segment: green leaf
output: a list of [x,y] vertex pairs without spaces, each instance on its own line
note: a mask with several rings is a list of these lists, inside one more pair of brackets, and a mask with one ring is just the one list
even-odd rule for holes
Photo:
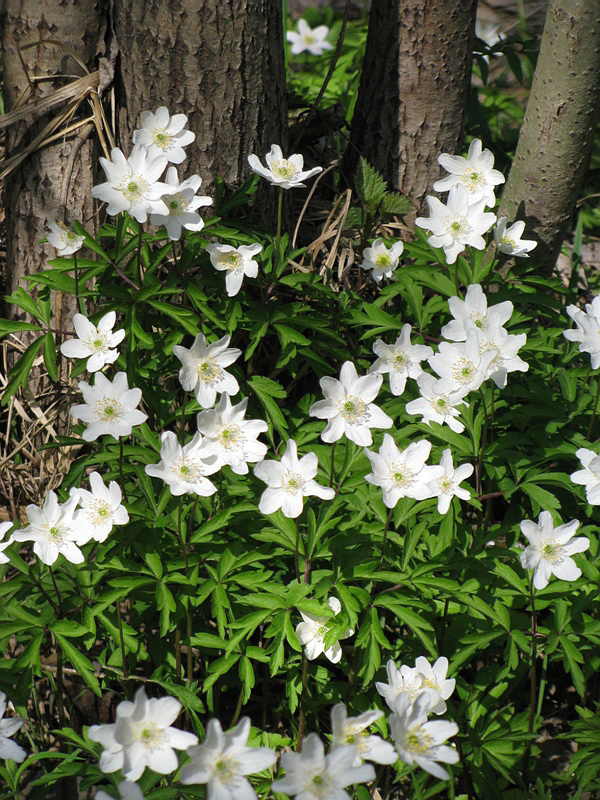
[[355,178],[355,184],[357,193],[362,202],[373,212],[383,199],[387,191],[387,184],[383,177],[361,156],[358,166]]
[[43,353],[44,362],[50,378],[53,382],[58,382],[59,377],[57,365],[56,346],[54,336],[50,331],[44,336]]
[[10,333],[25,331],[39,331],[43,329],[40,326],[33,324],[16,320],[0,319],[0,338]]
[[399,193],[395,193],[389,192],[384,196],[381,208],[383,212],[396,215],[403,215],[409,212],[413,209],[413,205],[407,197]]
[[11,396],[15,394],[19,389],[27,384],[34,362],[45,339],[44,335],[28,346],[21,357],[9,373],[9,380],[3,392],[2,404],[6,405]]
[[94,673],[94,669],[92,664],[86,656],[85,656],[61,634],[55,632],[55,637],[62,650],[63,654],[77,671],[89,688],[98,696],[102,694],[98,680]]

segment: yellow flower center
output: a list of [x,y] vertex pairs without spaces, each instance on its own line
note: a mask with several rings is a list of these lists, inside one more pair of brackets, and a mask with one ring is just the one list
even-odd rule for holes
[[405,739],[406,749],[411,753],[418,755],[422,755],[426,754],[433,743],[432,737],[424,732],[421,726],[415,726],[407,732]]
[[148,182],[140,175],[131,175],[125,178],[117,188],[121,191],[126,199],[133,204],[139,201],[145,195],[149,188]]
[[275,176],[281,180],[285,180],[287,181],[295,179],[298,173],[297,167],[290,161],[285,158],[271,164],[271,171]]
[[157,146],[163,151],[168,150],[172,147],[172,135],[168,133],[166,129],[162,128],[155,128],[152,134],[153,143]]
[[369,414],[367,406],[359,397],[350,396],[341,402],[339,407],[339,411],[348,424],[363,424],[368,420]]
[[197,373],[200,380],[209,385],[213,385],[218,383],[222,380],[223,372],[222,368],[212,359],[207,358],[199,362],[197,368]]

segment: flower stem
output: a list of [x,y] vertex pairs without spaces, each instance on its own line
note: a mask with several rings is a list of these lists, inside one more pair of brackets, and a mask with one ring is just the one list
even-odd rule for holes
[[392,516],[393,512],[393,508],[390,508],[386,519],[383,536],[382,546],[380,559],[378,567],[378,570],[381,569],[384,560],[387,541],[388,534]]
[[59,723],[60,727],[62,728],[66,727],[66,721],[64,707],[64,694],[63,671],[63,656],[61,646],[57,639],[53,636],[55,644],[57,661],[56,662],[56,704]]
[[593,411],[592,418],[589,425],[586,437],[589,441],[592,434],[593,428],[597,414],[598,404],[600,397],[600,377],[598,377],[597,383],[597,387]]
[[80,313],[85,314],[85,309],[83,301],[79,295],[79,271],[77,257],[76,253],[73,253],[74,273],[76,303],[77,308]]
[[295,570],[297,582],[300,583],[299,555],[299,543],[300,535],[299,526],[297,520],[294,520],[295,524],[296,531],[295,540]]
[[283,197],[284,191],[283,187],[279,187],[277,215],[277,230],[275,242],[274,264],[275,270],[275,275],[272,277],[277,277],[279,264],[279,255],[282,225],[283,207]]
[[421,789],[420,782],[417,776],[416,770],[414,768],[411,768],[412,778],[412,782],[415,789],[415,793],[417,800],[423,800],[423,794]]
[[[533,580],[532,574],[530,581],[531,621],[532,653],[529,673],[530,677],[530,704],[528,726],[528,733],[531,735],[533,731],[536,712],[537,700],[536,677],[537,641],[537,619],[535,603]],[[523,778],[527,785],[529,778],[528,773],[532,741],[530,737],[526,744],[523,767]]]
[[142,223],[138,223],[139,227],[138,241],[137,256],[137,270],[139,283],[141,288],[143,282],[142,261],[141,255],[142,251],[142,246],[143,228],[141,224]]
[[302,686],[300,702],[300,710],[297,741],[297,750],[301,749],[304,734],[306,718],[306,700],[307,688],[308,666],[308,661],[305,650],[303,649],[302,657],[301,678],[301,684]]
[[181,662],[181,632],[179,623],[177,623],[175,630],[175,667],[176,683],[182,683]]
[[335,457],[335,452],[337,441],[335,441],[332,446],[331,452],[330,471],[330,476],[329,485],[332,489],[334,485],[334,479]]

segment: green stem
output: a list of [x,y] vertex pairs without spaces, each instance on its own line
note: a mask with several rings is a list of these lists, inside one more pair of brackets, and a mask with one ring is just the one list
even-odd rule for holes
[[334,485],[334,479],[335,457],[335,452],[337,441],[333,443],[331,451],[330,472],[330,476],[329,485],[331,489]]
[[393,512],[393,508],[390,508],[387,516],[384,529],[382,545],[380,561],[379,560],[378,570],[381,569],[384,560],[387,541],[389,529]]
[[176,683],[182,683],[181,660],[181,632],[179,623],[177,623],[175,631],[175,665]]
[[295,520],[296,535],[295,536],[295,551],[294,555],[295,557],[295,570],[297,582],[300,583],[299,555],[299,549],[300,531],[299,526],[297,520]]
[[278,277],[279,257],[283,211],[283,199],[284,189],[280,186],[279,189],[277,215],[277,230],[275,242],[274,265],[275,269],[275,273],[274,277]]
[[600,375],[597,381],[597,387],[592,418],[589,425],[586,438],[589,442],[593,429],[593,428],[597,413],[599,398],[600,400]]
[[300,702],[300,711],[297,741],[297,750],[301,749],[304,734],[306,718],[306,700],[307,688],[308,666],[308,661],[305,650],[303,650],[302,657],[302,663],[301,682],[302,686]]
[[142,223],[138,223],[139,227],[138,243],[137,254],[137,266],[138,280],[141,288],[143,282],[142,261],[141,255],[142,251],[142,246],[143,228],[141,224]]
[[238,699],[232,720],[230,724],[230,728],[232,728],[237,724],[243,706],[243,702],[244,686],[240,691]]
[[63,656],[60,644],[54,636],[54,638],[56,649],[57,662],[56,681],[56,688],[57,692],[56,703],[58,718],[60,727],[62,728],[66,727],[66,721],[64,707],[64,694],[63,671]]
[[[536,679],[537,675],[536,671],[537,649],[537,617],[536,612],[533,579],[533,573],[530,580],[531,622],[532,651],[530,668],[529,672],[530,678],[530,704],[528,726],[528,733],[531,735],[533,731],[536,713],[537,699]],[[529,765],[532,741],[530,737],[526,744],[523,767],[523,778],[527,785],[529,778]]]
[[415,787],[415,792],[417,800],[423,800],[423,794],[421,788],[419,779],[417,777],[416,769],[412,768],[411,769],[413,786]]
[[[120,601],[117,598],[116,606],[122,664],[123,679],[127,681],[128,675],[128,669],[125,646],[123,628],[122,614]],[[124,478],[124,440],[121,436],[119,440],[119,484],[123,493],[123,497],[127,502],[127,496]],[[123,557],[124,545],[124,539],[122,533],[120,544],[120,556]]]
[[83,301],[79,295],[79,271],[77,257],[76,253],[73,253],[74,273],[75,288],[76,304],[77,308],[80,313],[85,314],[85,310]]

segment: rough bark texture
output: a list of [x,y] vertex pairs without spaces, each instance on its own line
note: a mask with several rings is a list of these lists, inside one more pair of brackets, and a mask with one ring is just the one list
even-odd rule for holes
[[600,3],[596,0],[553,0],[549,6],[537,67],[515,157],[502,198],[499,214],[525,220],[527,238],[538,238],[538,246],[532,253],[532,260],[538,262],[544,271],[551,272],[555,264],[582,185],[600,115]]
[[[7,179],[4,189],[4,202],[7,220],[7,289],[12,292],[22,281],[23,275],[41,271],[48,259],[57,256],[56,250],[49,245],[40,245],[39,241],[51,210],[60,206],[62,186],[65,180],[66,218],[87,221],[92,217],[93,137],[82,143],[78,130],[32,154]],[[103,36],[104,11],[101,0],[64,0],[60,3],[50,0],[5,0],[0,26],[2,31],[3,74],[6,111],[10,111],[23,91],[28,89],[28,81],[18,55],[18,49],[32,42],[50,39],[61,42],[72,51],[93,71],[99,41]],[[20,51],[30,75],[37,78],[59,74],[80,77],[84,74],[80,66],[59,47],[51,43]],[[58,107],[39,119],[28,119],[8,128],[6,143],[6,156],[10,157],[24,148],[62,108]],[[33,82],[34,94],[29,99],[41,98],[69,82],[62,77],[55,80]],[[80,112],[71,122],[89,116],[90,108],[85,100]]]
[[373,0],[363,69],[345,164],[347,171],[353,171],[360,154],[378,169],[395,189],[404,192],[419,206],[440,174],[437,157],[441,152],[460,153],[471,73],[473,36],[476,0]]
[[203,190],[210,190],[215,175],[220,175],[230,187],[237,185],[251,173],[246,158],[252,151],[263,156],[274,142],[286,146],[286,97],[281,0],[115,0],[115,29],[120,49],[120,70],[117,84],[121,141],[125,150],[129,150],[133,130],[139,126],[140,112],[166,105],[172,113],[185,113],[188,117],[188,127],[196,133],[196,141],[186,149],[189,157],[184,166],[186,176],[195,172],[203,178]]

